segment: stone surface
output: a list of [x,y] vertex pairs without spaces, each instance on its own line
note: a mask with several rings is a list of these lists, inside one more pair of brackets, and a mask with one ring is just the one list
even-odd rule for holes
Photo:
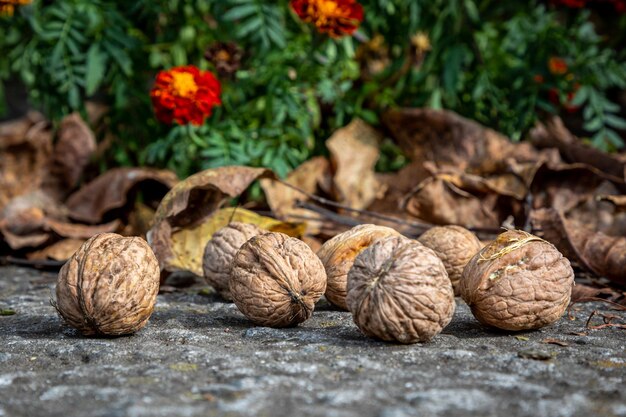
[[[0,417],[45,416],[147,417],[170,416],[343,416],[374,417],[435,416],[626,416],[626,337],[623,329],[585,330],[585,322],[592,309],[606,309],[602,304],[576,305],[575,320],[564,318],[550,328],[514,334],[487,329],[477,322],[460,299],[452,323],[428,344],[398,345],[371,340],[360,334],[348,313],[338,311],[322,300],[310,320],[293,329],[273,329],[253,326],[232,304],[224,303],[214,294],[205,295],[201,285],[158,296],[157,307],[148,325],[136,335],[117,338],[84,338],[63,323],[49,303],[56,274],[3,266],[0,270],[0,309],[13,309],[17,314],[0,317]],[[540,342],[549,337],[568,343],[565,347]]]

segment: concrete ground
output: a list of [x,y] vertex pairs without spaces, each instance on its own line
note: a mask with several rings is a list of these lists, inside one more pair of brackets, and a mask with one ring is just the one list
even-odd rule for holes
[[[406,346],[383,343],[363,337],[355,326],[349,313],[336,311],[322,300],[311,319],[295,329],[257,328],[245,319],[232,304],[225,303],[199,285],[159,296],[157,308],[147,327],[134,336],[117,338],[85,338],[64,325],[49,302],[56,274],[6,266],[0,269],[0,367],[0,417],[45,416],[153,417],[164,416],[356,416],[360,417],[443,416],[552,416],[626,416],[626,332],[619,329],[585,330],[585,322],[593,309],[607,310],[604,304],[577,305],[573,321],[565,317],[550,328],[516,334],[493,331],[480,325],[460,299],[453,322],[430,343]],[[566,346],[546,343],[546,339],[555,339]]]

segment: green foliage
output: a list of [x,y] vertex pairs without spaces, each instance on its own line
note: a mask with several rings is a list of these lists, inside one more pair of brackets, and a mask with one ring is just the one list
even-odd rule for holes
[[[109,157],[117,164],[148,164],[172,168],[182,176],[204,168],[233,164],[273,167],[281,176],[314,154],[325,152],[323,142],[332,132],[357,116],[378,126],[380,114],[390,106],[426,106],[451,109],[505,133],[515,140],[521,139],[543,113],[572,112],[583,119],[585,133],[594,146],[612,151],[624,147],[619,132],[626,129],[619,107],[608,98],[611,89],[626,89],[626,64],[623,53],[615,49],[623,37],[620,33],[598,35],[588,12],[546,8],[543,1],[503,2],[492,0],[362,0],[366,18],[356,35],[333,40],[316,32],[315,27],[300,21],[290,9],[288,0],[61,0],[51,1],[35,0],[31,6],[20,7],[14,18],[0,17],[0,51],[7,59],[0,60],[0,79],[19,76],[28,87],[33,103],[54,119],[83,108],[86,98],[105,102],[111,109],[106,119],[109,138],[114,138]],[[206,70],[216,70],[203,56],[207,47],[219,41],[235,41],[244,51],[240,69],[233,74],[220,76],[223,103],[201,127],[163,125],[154,118],[148,92],[157,71],[175,66],[192,64]],[[387,140],[378,166],[379,170],[398,170],[407,159]],[[411,44],[411,36],[422,31],[430,40],[430,49],[420,50]],[[568,68],[564,74],[551,73],[547,62],[554,56],[563,59]],[[625,28],[626,19],[608,16],[605,28]],[[385,41],[376,45],[377,36]]]

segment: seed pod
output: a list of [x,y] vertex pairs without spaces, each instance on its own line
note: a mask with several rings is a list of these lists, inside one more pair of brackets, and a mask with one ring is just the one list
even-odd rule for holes
[[85,242],[60,270],[56,288],[56,302],[55,307],[66,323],[80,331],[85,335],[110,335],[114,336],[134,333],[145,326],[154,308],[159,287],[160,276],[158,262],[147,242],[138,237],[125,237],[112,233],[103,233],[95,236]]
[[233,222],[215,233],[205,247],[203,258],[203,275],[208,284],[212,286],[225,300],[232,301],[229,286],[230,274],[235,255],[242,245],[255,236],[264,233],[264,230],[255,225],[236,222]]
[[470,231],[460,226],[452,225],[450,226],[435,227],[430,229],[420,236],[419,242],[432,249],[442,260],[454,289],[455,295],[459,295],[458,283],[461,277],[464,268],[469,261],[483,247],[478,238]]
[[235,256],[230,282],[230,290],[234,303],[245,316],[258,325],[273,327],[285,327],[294,326],[306,320],[311,316],[315,304],[323,294],[326,286],[326,275],[321,261],[304,242],[281,233],[267,233],[252,238],[242,246]]
[[347,275],[354,261],[358,254],[379,239],[391,236],[399,236],[400,234],[392,228],[368,224],[357,226],[328,240],[317,253],[325,268],[327,276],[327,286],[325,295],[329,302],[342,309],[347,310],[346,300],[347,290]]
[[455,309],[453,289],[442,262],[432,250],[415,241],[401,237],[389,237],[378,241],[358,255],[348,275],[348,287],[347,304],[355,323],[365,335],[388,341],[395,341],[406,344],[427,341],[440,332],[450,321]]
[[501,234],[496,240],[484,248],[470,260],[463,272],[459,287],[462,298],[470,307],[475,317],[484,324],[506,330],[524,330],[535,329],[549,325],[557,321],[563,314],[569,303],[574,277],[574,273],[568,260],[551,244],[538,237],[522,231],[511,230]]

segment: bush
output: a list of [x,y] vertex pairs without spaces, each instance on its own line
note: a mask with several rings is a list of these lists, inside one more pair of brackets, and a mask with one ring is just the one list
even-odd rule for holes
[[[614,150],[625,145],[617,132],[626,128],[619,106],[608,98],[611,89],[626,89],[626,65],[623,51],[616,50],[622,31],[598,35],[595,22],[609,28],[625,27],[623,15],[615,15],[610,3],[600,3],[591,10],[535,1],[512,2],[461,0],[361,0],[364,18],[357,32],[358,17],[348,21],[355,26],[338,33],[318,33],[317,27],[300,19],[287,0],[116,0],[36,0],[26,6],[16,6],[15,15],[0,17],[0,52],[5,57],[0,64],[0,78],[19,77],[27,87],[33,104],[55,120],[75,110],[85,112],[85,100],[104,101],[109,107],[105,128],[114,140],[109,155],[117,164],[150,164],[172,168],[183,176],[200,169],[230,164],[268,166],[283,175],[313,154],[323,152],[323,139],[355,116],[377,125],[381,111],[390,106],[424,106],[449,108],[505,133],[515,140],[521,139],[543,113],[573,113],[584,119],[584,133],[599,149]],[[155,118],[149,94],[157,71],[188,64],[215,73],[221,84],[221,103],[201,126],[165,124]],[[356,0],[331,0],[349,7],[356,14]],[[316,1],[296,0],[295,6]],[[379,166],[390,167],[398,165],[384,162]]]

